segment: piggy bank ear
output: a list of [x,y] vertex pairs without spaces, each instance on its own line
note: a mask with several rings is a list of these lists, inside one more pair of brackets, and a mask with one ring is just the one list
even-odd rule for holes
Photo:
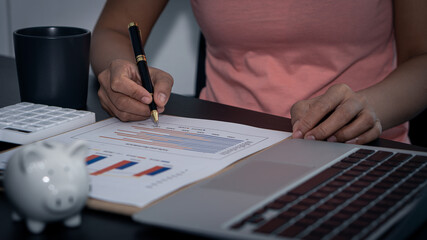
[[84,159],[86,158],[88,150],[88,148],[84,141],[79,141],[81,140],[73,142],[70,146],[69,145],[68,152],[69,156],[73,158]]
[[20,165],[22,172],[27,173],[39,163],[43,162],[43,156],[41,152],[40,145],[38,148],[37,145],[31,145],[23,148],[20,152],[20,159],[19,157]]

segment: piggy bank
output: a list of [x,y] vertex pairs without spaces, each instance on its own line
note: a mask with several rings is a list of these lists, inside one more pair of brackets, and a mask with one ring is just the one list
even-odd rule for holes
[[4,186],[6,194],[13,206],[15,211],[12,214],[12,219],[15,220],[25,219],[28,229],[33,233],[39,233],[43,231],[46,223],[54,221],[63,221],[66,226],[71,227],[79,226],[81,221],[80,211],[84,206],[88,197],[90,185],[89,184],[89,177],[85,163],[85,157],[87,154],[87,148],[83,141],[78,141],[71,144],[65,144],[57,142],[38,142],[22,147],[10,158],[6,167],[4,179]]

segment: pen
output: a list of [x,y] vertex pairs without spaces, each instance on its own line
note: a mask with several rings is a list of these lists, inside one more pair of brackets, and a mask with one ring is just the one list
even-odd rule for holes
[[143,47],[141,42],[140,31],[136,23],[131,22],[128,26],[129,33],[133,48],[137,66],[140,74],[142,85],[148,92],[152,94],[153,99],[149,106],[151,113],[152,118],[155,124],[158,124],[159,120],[159,116],[156,105],[154,101],[154,95],[153,97],[154,90],[149,72],[148,68],[147,61]]

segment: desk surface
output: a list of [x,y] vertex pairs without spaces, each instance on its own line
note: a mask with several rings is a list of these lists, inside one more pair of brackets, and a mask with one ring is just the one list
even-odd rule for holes
[[[130,217],[88,209],[83,209],[83,222],[81,226],[75,229],[68,229],[60,224],[56,223],[49,225],[41,235],[35,236],[28,233],[24,224],[19,222],[12,222],[10,217],[11,211],[11,207],[6,198],[2,191],[0,197],[0,239],[16,239],[20,238],[37,239],[43,238],[64,239],[108,239],[112,238],[116,239],[161,239],[173,237],[179,239],[183,238],[188,239],[202,239],[199,237],[162,229],[143,226],[132,221]],[[291,131],[291,124],[289,119],[219,104],[188,97],[172,94],[165,112],[167,114],[187,117],[191,117],[226,121],[245,124],[253,126],[285,131]],[[0,107],[20,102],[19,90],[14,59],[8,57],[0,56]],[[95,112],[97,121],[110,117],[102,108],[97,97],[97,90],[99,86],[95,78],[91,77],[89,83],[87,110]],[[377,139],[369,145],[426,151],[426,149],[421,147],[399,143],[381,139]],[[422,239],[427,235],[426,225],[416,237]],[[0,150],[7,149],[15,145],[0,142]]]

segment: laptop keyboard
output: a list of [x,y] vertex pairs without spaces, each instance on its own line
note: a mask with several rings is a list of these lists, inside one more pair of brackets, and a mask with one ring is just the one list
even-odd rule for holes
[[237,231],[250,231],[260,234],[294,238],[311,239],[361,239],[365,238],[388,220],[403,207],[408,204],[427,182],[427,157],[423,156],[366,149],[360,149],[283,195],[270,202],[243,219],[233,224],[231,228]]

